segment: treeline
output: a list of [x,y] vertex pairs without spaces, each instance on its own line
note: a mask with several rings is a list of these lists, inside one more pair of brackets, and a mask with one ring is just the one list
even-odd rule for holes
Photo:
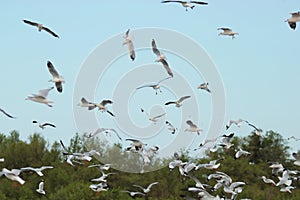
[[[198,194],[186,191],[187,187],[195,185],[194,181],[188,177],[180,175],[178,167],[171,171],[166,164],[173,160],[174,157],[154,160],[152,164],[159,169],[160,165],[166,166],[156,171],[145,173],[127,173],[110,168],[109,172],[117,172],[107,178],[108,191],[104,191],[97,193],[88,188],[92,184],[91,179],[102,176],[97,168],[88,168],[89,165],[101,163],[98,159],[93,159],[89,162],[85,162],[71,166],[65,162],[65,158],[64,151],[59,141],[49,144],[42,135],[36,133],[30,136],[27,142],[20,140],[18,132],[13,131],[9,134],[0,134],[0,158],[4,158],[5,162],[0,162],[0,168],[15,169],[31,166],[31,167],[54,166],[54,169],[47,169],[43,171],[44,176],[42,177],[33,172],[21,172],[20,177],[26,181],[24,185],[20,185],[8,179],[3,175],[0,179],[0,200],[45,199],[51,199],[55,200],[62,199],[66,200],[71,199],[75,200],[84,199],[101,199],[105,200],[120,199],[133,199],[126,193],[122,192],[123,190],[140,191],[131,185],[136,184],[141,185],[145,187],[156,180],[160,183],[153,186],[148,196],[140,199],[146,198],[155,200],[162,199],[169,200],[182,199],[181,195],[190,196],[196,198]],[[253,133],[246,137],[234,137],[232,143],[235,145],[226,151],[220,147],[214,154],[208,150],[205,157],[200,159],[190,158],[188,152],[180,152],[180,160],[194,162],[198,164],[203,163],[207,163],[212,160],[218,159],[221,164],[217,170],[226,173],[231,177],[233,181],[242,181],[246,183],[242,192],[238,195],[236,199],[271,200],[282,200],[286,199],[291,200],[298,200],[300,196],[298,175],[295,176],[292,185],[296,188],[290,193],[279,192],[280,188],[263,182],[260,176],[265,176],[277,182],[279,177],[272,175],[272,171],[269,167],[271,163],[276,162],[282,163],[285,169],[296,170],[300,168],[294,165],[293,160],[290,156],[289,147],[287,141],[279,134],[269,130],[264,136],[260,137]],[[128,152],[124,152],[122,146],[118,144],[112,146],[108,146],[95,138],[88,140],[76,134],[70,141],[68,149],[71,152],[83,152],[87,150],[86,147],[92,146],[96,146],[104,160],[109,162],[110,155],[120,155],[120,162],[128,169],[140,163],[138,154]],[[214,171],[202,168],[191,173],[203,183],[213,186],[217,183],[213,180],[207,180],[208,175],[215,172]],[[234,159],[234,155],[239,148],[250,152],[250,156],[243,156],[238,159]],[[44,188],[46,195],[37,194],[36,190],[42,178],[45,182]],[[218,191],[207,191],[213,195],[224,196],[228,198],[232,195],[225,193],[221,187]]]

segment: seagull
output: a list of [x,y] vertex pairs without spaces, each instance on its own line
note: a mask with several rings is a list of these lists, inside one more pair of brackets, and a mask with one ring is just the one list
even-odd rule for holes
[[107,182],[101,182],[98,184],[92,184],[88,187],[91,189],[95,192],[107,191],[109,189],[107,184],[105,183]]
[[257,136],[261,136],[262,131],[260,131],[262,130],[256,127],[256,126],[252,124],[247,121],[245,121],[247,124],[255,129],[255,133]]
[[139,87],[136,88],[136,90],[147,87],[150,87],[154,89],[155,91],[156,96],[158,93],[158,89],[161,93],[162,92],[160,88],[160,83],[172,77],[168,77],[166,78],[165,78],[159,81],[155,84],[151,84],[143,85]]
[[276,186],[287,185],[285,186],[290,186],[292,184],[292,180],[290,178],[290,174],[289,170],[284,170],[282,174],[282,177],[278,177],[279,181],[276,185]]
[[171,134],[175,134],[175,132],[177,129],[168,121],[164,122],[166,123],[168,130],[172,131],[171,132]]
[[298,154],[294,152],[293,154],[292,152],[292,156],[297,160],[295,162],[294,160],[294,165],[300,166],[300,158],[299,154]]
[[[0,173],[0,178],[3,175],[5,175],[5,177],[13,181],[17,181],[18,182],[22,185],[26,182],[25,181],[17,175],[15,174],[13,170],[9,170],[5,168],[4,167]],[[18,170],[18,175],[20,171],[21,170]]]
[[156,58],[155,62],[160,62],[162,63],[164,68],[165,68],[167,72],[170,76],[171,77],[173,77],[173,74],[166,60],[166,57],[158,50],[154,39],[152,39],[152,47],[153,53],[157,56],[157,60]]
[[218,138],[217,136],[216,138],[208,139],[204,139],[206,140],[202,141],[198,148],[194,149],[194,151],[195,151],[201,148],[205,148],[206,146],[205,147],[206,144],[216,142],[216,141]]
[[90,102],[88,102],[83,96],[81,99],[81,102],[77,104],[78,106],[83,107],[87,107],[89,111],[90,110],[93,110],[96,106],[94,103]]
[[47,122],[42,124],[39,124],[38,121],[35,120],[31,122],[33,123],[37,123],[40,128],[43,129],[46,127],[44,126],[50,126],[54,128],[56,128],[56,126],[54,124],[48,123]]
[[145,196],[145,194],[140,192],[137,192],[125,190],[120,192],[125,192],[129,194],[130,196],[135,198],[136,195],[140,195]]
[[205,83],[200,84],[197,88],[198,89],[206,90],[207,92],[211,93],[210,89],[208,88],[208,84],[210,83],[207,82]]
[[229,136],[225,135],[222,136],[223,138],[221,142],[222,143],[218,145],[221,146],[225,148],[225,149],[229,149],[230,147],[234,145],[234,144],[231,143],[231,141],[232,137],[233,139],[234,133],[230,133],[232,134],[227,135]]
[[243,150],[240,148],[239,151],[237,151],[234,157],[236,159],[237,159],[243,155],[250,155],[250,152]]
[[236,37],[234,36],[240,34],[236,32],[231,31],[233,30],[229,28],[219,28],[216,30],[222,30],[224,31],[218,34],[221,35],[225,35],[233,37],[231,38],[233,39]]
[[97,164],[88,166],[89,168],[94,167],[98,167],[100,171],[105,170],[106,170],[106,171],[110,169],[111,164],[103,164],[105,165],[100,164]]
[[218,167],[219,169],[220,163],[217,163],[218,160],[213,160],[208,163],[202,164],[197,165],[195,169],[196,170],[201,169],[199,168],[203,168],[211,170],[216,170]]
[[101,177],[94,179],[93,179],[90,181],[97,182],[107,182],[106,178],[110,175],[117,174],[115,173],[108,173],[106,174],[102,171],[101,170],[102,176]]
[[228,130],[232,124],[234,124],[238,126],[239,128],[242,122],[246,122],[246,121],[242,119],[237,119],[239,120],[229,120],[227,124],[226,125],[226,130]]
[[269,168],[272,168],[272,174],[274,175],[278,175],[279,172],[283,172],[284,170],[284,168],[282,164],[278,163],[275,163],[271,165],[270,164]]
[[148,188],[145,188],[139,185],[134,185],[132,186],[137,187],[143,190],[143,193],[147,193],[146,194],[150,192],[152,186],[157,184],[160,182],[154,182],[150,184],[146,187]]
[[114,117],[115,115],[105,107],[107,104],[111,104],[114,103],[110,100],[104,100],[102,101],[98,104],[94,104],[97,108],[98,106],[98,110],[100,110],[104,112],[106,111],[108,113],[112,116]]
[[6,115],[6,116],[10,118],[15,118],[13,119],[17,118],[9,114],[2,109],[0,107],[0,112],[1,112]]
[[183,131],[190,132],[195,132],[199,135],[200,135],[200,131],[204,131],[196,126],[198,125],[195,125],[191,120],[187,120],[186,122],[189,126],[190,127],[186,129]]
[[157,122],[159,118],[163,117],[166,113],[164,113],[157,115],[153,117],[150,117],[149,113],[147,112],[142,108],[141,107],[141,112],[143,112],[148,116],[150,121],[154,123],[156,123]]
[[192,175],[188,174],[187,176],[194,180],[195,183],[195,187],[200,188],[204,190],[205,190],[204,186],[203,185],[199,180],[199,179]]
[[45,192],[43,188],[44,188],[44,181],[42,180],[39,184],[38,189],[36,189],[36,192],[41,193],[39,194],[45,195]]
[[286,139],[289,139],[287,140],[294,139],[295,141],[299,141],[300,139],[300,138],[296,138],[295,136],[292,136]]
[[65,83],[65,81],[63,77],[59,75],[57,71],[55,69],[53,65],[50,61],[47,61],[47,65],[48,69],[51,74],[53,78],[50,80],[48,81],[51,82],[55,83],[55,85],[57,89],[57,91],[61,93],[63,89],[62,88],[62,83]]
[[135,57],[135,53],[133,44],[131,36],[129,36],[129,32],[130,30],[129,28],[126,32],[124,38],[123,36],[124,40],[123,45],[126,45],[127,43],[129,51],[131,60],[134,61]]
[[44,30],[49,33],[53,36],[57,38],[59,38],[59,36],[48,28],[43,26],[42,24],[34,22],[27,20],[23,20],[23,22],[30,25],[35,26],[37,27],[39,32],[41,32],[41,30]]
[[140,151],[138,150],[142,149],[143,145],[147,145],[138,140],[134,139],[126,139],[126,141],[130,141],[132,142],[131,147],[127,147],[126,149],[127,151],[129,150],[133,150]]
[[122,140],[122,138],[121,138],[116,130],[111,128],[98,128],[94,131],[89,133],[87,137],[90,138],[95,136],[96,134],[104,132],[106,133],[111,132],[115,133],[120,140]]
[[264,176],[261,177],[264,182],[268,184],[271,184],[275,186],[277,184],[271,179],[269,179]]
[[43,166],[39,168],[26,167],[19,169],[22,171],[32,171],[36,172],[39,176],[43,176],[44,174],[42,172],[43,170],[48,169],[52,169],[55,167],[51,166]]
[[281,187],[280,192],[287,192],[292,193],[291,190],[291,189],[295,189],[295,187],[291,186],[287,186],[285,187]]
[[182,97],[176,101],[175,102],[173,101],[166,102],[165,105],[174,104],[177,106],[175,107],[179,107],[178,108],[182,106],[182,104],[181,103],[185,100],[191,97],[192,96],[184,96]]
[[167,3],[172,2],[177,3],[181,3],[184,8],[185,6],[186,11],[188,11],[188,8],[193,9],[195,6],[195,4],[203,5],[207,5],[209,3],[198,1],[189,1],[191,2],[183,1],[171,0],[167,0],[165,1],[160,2],[163,3]]
[[300,12],[298,11],[299,12],[289,13],[292,15],[291,18],[290,18],[284,21],[287,22],[288,22],[289,25],[291,29],[295,30],[296,28],[296,22],[299,22],[300,20]]
[[51,88],[40,90],[39,89],[38,94],[32,94],[32,96],[28,96],[25,100],[30,100],[36,102],[45,104],[50,107],[52,107],[51,103],[53,103],[53,101],[47,99],[47,96],[50,90],[54,89],[54,87],[49,87]]

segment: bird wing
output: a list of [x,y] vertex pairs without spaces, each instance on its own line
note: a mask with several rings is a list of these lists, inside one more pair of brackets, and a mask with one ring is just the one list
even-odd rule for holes
[[150,184],[147,188],[149,190],[150,190],[152,186],[158,184],[160,182],[154,182]]
[[128,44],[129,54],[130,52],[130,57],[132,61],[135,59],[135,52],[132,40],[129,40]]
[[40,90],[38,92],[38,96],[40,96],[44,98],[46,98],[50,90],[54,89],[54,87],[49,87],[51,88]]
[[47,61],[47,63],[48,69],[51,74],[53,77],[54,78],[59,78],[59,74],[58,73],[55,69],[53,65],[50,61]]
[[145,87],[155,87],[157,85],[155,84],[151,84],[153,85],[148,84],[150,85],[144,85],[136,88],[137,90]]
[[122,139],[116,130],[111,128],[112,129],[107,129],[107,130],[114,132],[121,141]]
[[186,1],[182,1],[172,0],[167,0],[160,2],[163,3],[168,3],[172,2],[177,3],[186,3]]
[[83,97],[82,96],[81,101],[83,104],[88,104],[89,102]]
[[27,20],[23,20],[24,23],[34,26],[38,26],[38,23]]
[[131,186],[137,187],[143,190],[144,190],[146,189],[139,185],[133,185]]
[[111,104],[114,103],[110,100],[103,100],[100,104],[104,106],[107,104]]
[[59,38],[59,36],[48,28],[47,27],[43,27],[44,30],[52,35],[57,38]]
[[68,152],[68,151],[63,142],[62,141],[61,139],[60,142],[60,143],[65,151]]
[[181,97],[178,101],[178,103],[180,103],[186,99],[190,98],[192,96],[183,96],[185,97]]
[[45,169],[51,169],[55,167],[52,166],[42,166],[40,169],[41,171]]
[[247,123],[248,125],[252,127],[256,130],[259,131],[259,129],[254,125],[248,122]]
[[294,17],[299,17],[300,16],[300,12],[294,12],[289,14],[293,15],[291,16]]
[[227,32],[232,31],[232,29],[228,28],[218,28],[218,30],[224,30],[222,31]]
[[166,60],[164,59],[162,59],[161,62],[163,65],[163,66],[166,70],[168,74],[172,77],[173,77],[173,74]]
[[63,89],[62,86],[62,82],[55,82],[55,85],[57,89],[57,91],[61,93]]
[[141,143],[141,141],[134,139],[126,139],[126,141],[130,141],[138,143]]
[[44,187],[44,182],[43,181],[39,183],[39,190],[42,191]]
[[197,128],[195,127],[197,127],[191,120],[187,120],[186,122],[189,126]]
[[115,117],[115,116],[111,111],[107,110],[105,111],[111,115],[111,116]]
[[152,50],[155,55],[160,56],[161,54],[159,50],[158,50],[154,39],[152,39]]
[[50,126],[54,128],[55,128],[57,127],[53,124],[49,123],[45,123],[41,125],[44,126]]
[[128,29],[125,34],[124,38],[128,38],[130,29]]
[[198,1],[190,1],[190,3],[198,4],[203,5],[207,5],[209,3]]
[[294,31],[296,28],[296,22],[288,22],[288,23],[291,29],[292,28]]
[[169,101],[171,102],[166,102],[165,105],[174,104],[176,104],[176,102],[173,102]]
[[153,118],[153,119],[157,119],[165,115],[167,113],[163,113],[163,114],[158,115],[154,117]]
[[167,77],[157,82],[157,84],[158,84],[166,80],[171,78],[172,77]]
[[1,112],[7,116],[7,117],[12,118],[17,118],[9,114],[2,109],[0,107],[0,112]]

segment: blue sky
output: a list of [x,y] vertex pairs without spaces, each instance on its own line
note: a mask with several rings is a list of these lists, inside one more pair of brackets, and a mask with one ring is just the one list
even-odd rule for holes
[[[15,129],[21,132],[21,138],[25,139],[34,132],[42,132],[49,141],[61,139],[67,141],[74,135],[77,130],[73,114],[73,105],[79,102],[73,102],[73,94],[76,78],[85,60],[94,49],[100,44],[114,36],[122,34],[130,27],[135,38],[134,30],[151,27],[173,30],[185,35],[199,44],[208,54],[218,70],[224,85],[226,97],[226,113],[225,122],[230,119],[245,118],[265,131],[271,129],[280,133],[285,137],[297,134],[298,128],[297,123],[300,116],[299,108],[300,96],[298,90],[300,83],[297,44],[299,40],[299,27],[294,31],[283,21],[290,17],[290,12],[299,11],[299,6],[297,2],[282,0],[275,2],[270,0],[262,1],[220,1],[211,0],[207,6],[198,6],[193,10],[186,12],[182,6],[177,4],[162,4],[158,1],[127,0],[110,2],[90,1],[89,3],[78,1],[67,2],[55,1],[48,2],[32,1],[21,2],[13,0],[0,3],[2,26],[0,41],[1,57],[0,62],[1,70],[0,89],[2,94],[0,103],[0,107],[12,114],[17,116],[17,120],[11,120],[3,116],[0,117],[1,133],[7,133]],[[48,97],[55,102],[53,108],[23,100],[30,94],[51,86],[47,81],[51,78],[46,66],[48,59],[52,62],[56,68],[65,78],[64,90],[62,94],[52,91]],[[146,100],[136,106],[129,104],[129,112],[132,119],[141,126],[149,126],[147,119],[143,120],[144,115],[138,111],[142,105],[149,112],[152,106],[176,97],[166,88],[162,94],[155,96],[153,91],[149,89],[139,90],[133,98]],[[126,55],[113,62],[115,67],[124,66],[124,73],[139,65],[154,63],[155,56],[149,48],[149,55],[144,51],[138,52],[137,60],[132,63]],[[207,94],[196,90],[203,114],[200,118],[199,124],[204,130],[201,140],[205,136],[205,132],[209,127],[209,121],[211,117],[211,97]],[[61,37],[57,39],[44,32],[39,33],[36,29],[23,23],[23,19],[40,22],[57,33]],[[218,36],[218,27],[229,27],[240,34],[233,40],[229,37]],[[42,131],[30,122],[35,119],[42,122],[47,121],[55,123],[58,127],[54,129],[49,128]],[[183,74],[193,88],[205,80],[194,76],[192,71],[186,70]],[[105,113],[96,113],[97,118],[105,127],[114,126],[113,120]],[[112,98],[113,94],[110,89],[96,91],[95,98],[97,102],[105,98]],[[173,66],[190,65],[177,57],[166,52],[169,61]],[[186,120],[174,117],[180,111],[165,107],[171,121]],[[251,132],[250,127],[233,128],[231,130],[243,136]],[[118,75],[116,68],[112,67],[103,80],[109,81],[111,74]],[[153,78],[154,82],[166,76],[159,76]],[[168,140],[169,135],[164,133],[163,140]],[[127,49],[122,46],[122,38],[120,38],[120,49]],[[174,67],[175,71],[181,72],[180,67]],[[297,144],[291,143],[295,151]],[[99,81],[99,89],[104,84]],[[150,98],[156,99],[152,101],[145,101]],[[160,46],[158,37],[156,45]],[[83,113],[88,112],[80,108]],[[97,127],[91,127],[89,131]]]

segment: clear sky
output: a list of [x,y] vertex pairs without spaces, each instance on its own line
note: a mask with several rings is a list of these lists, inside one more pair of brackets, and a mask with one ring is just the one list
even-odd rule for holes
[[[25,2],[13,0],[0,2],[0,16],[2,20],[0,43],[1,58],[0,63],[1,74],[0,85],[1,94],[0,107],[18,118],[15,121],[0,115],[1,132],[7,134],[14,129],[19,131],[22,139],[26,139],[30,134],[41,131],[50,142],[61,139],[67,142],[77,131],[72,108],[80,110],[84,116],[88,111],[82,108],[73,108],[79,101],[73,103],[73,93],[76,80],[86,58],[102,43],[113,37],[124,33],[130,27],[134,43],[140,35],[135,35],[135,30],[152,27],[175,31],[190,38],[205,50],[215,65],[222,79],[226,97],[226,112],[224,124],[230,119],[244,118],[248,120],[265,131],[271,129],[280,133],[286,138],[293,135],[298,136],[298,122],[300,118],[299,69],[298,57],[299,27],[292,31],[284,20],[290,17],[289,13],[300,10],[298,2],[285,0],[271,1],[241,1],[237,0],[225,1],[208,0],[208,6],[197,6],[188,12],[178,3],[161,4],[159,0],[88,1],[90,3],[79,1],[27,1]],[[174,100],[178,97],[172,93],[172,88],[163,88],[163,93],[156,96],[153,91],[148,88],[137,91],[127,91],[133,94],[132,101],[137,103],[128,103],[128,112],[132,121],[140,126],[152,126],[140,111],[141,107],[156,114],[167,111],[166,118],[175,123],[179,120],[184,121],[189,118],[193,120],[193,112],[186,114],[183,119],[175,117],[181,111],[171,107],[159,108],[159,110],[150,110],[155,105],[161,105],[167,100]],[[145,64],[154,64],[155,57],[150,48],[150,40],[149,50],[137,51],[137,59],[132,63],[127,54],[114,60],[111,68],[99,83],[94,97],[88,100],[99,102],[104,98],[113,99],[113,88],[107,87],[122,79],[128,71]],[[211,116],[211,99],[209,94],[196,89],[199,84],[205,81],[202,77],[197,77],[190,68],[189,63],[170,53],[165,52],[172,69],[183,76],[190,86],[194,88],[201,113],[200,120],[196,123],[205,130],[197,140],[194,147],[206,136]],[[29,95],[54,84],[47,82],[51,77],[45,64],[50,60],[65,79],[64,90],[60,95],[56,90],[51,91],[48,97],[54,101],[54,108],[24,100]],[[39,33],[35,28],[23,23],[23,19],[39,22],[50,28],[59,35],[59,40],[44,32]],[[155,127],[164,134],[149,143],[164,146],[166,141],[173,137],[159,122]],[[116,128],[112,118],[105,113],[90,111],[102,122],[101,126]],[[229,27],[239,33],[233,41],[230,37],[218,36],[218,27]],[[52,122],[57,125],[56,129],[49,128],[42,131],[31,123],[32,120]],[[253,130],[247,126],[239,128],[230,129],[243,137]],[[150,79],[154,82],[166,77],[163,68],[157,76]],[[119,47],[122,51],[128,49],[122,46],[122,36]],[[124,139],[133,136],[121,133]],[[97,128],[91,126],[87,132]],[[161,47],[157,36],[157,46]],[[179,130],[179,134],[189,134]],[[296,143],[291,143],[296,151]],[[115,112],[115,107],[110,107]]]

